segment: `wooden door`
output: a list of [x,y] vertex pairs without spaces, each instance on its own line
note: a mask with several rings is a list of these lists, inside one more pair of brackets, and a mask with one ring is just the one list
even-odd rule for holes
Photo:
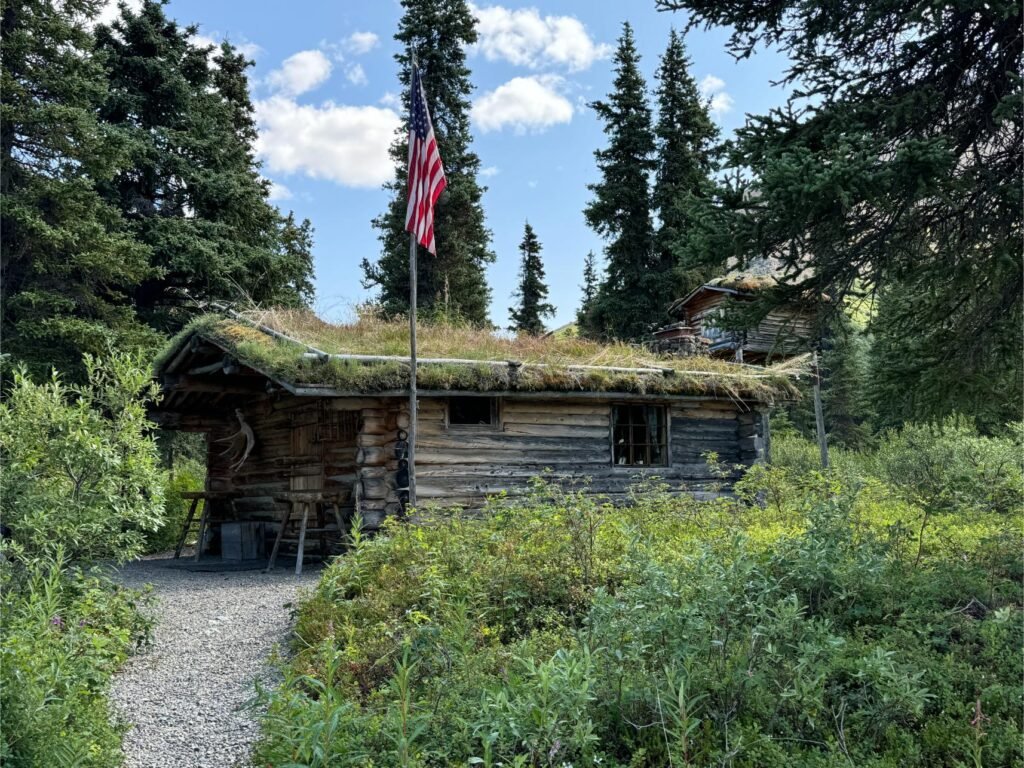
[[290,491],[315,491],[323,489],[324,483],[323,443],[317,440],[317,419],[318,413],[315,408],[310,408],[294,415],[291,427],[291,439],[289,485]]

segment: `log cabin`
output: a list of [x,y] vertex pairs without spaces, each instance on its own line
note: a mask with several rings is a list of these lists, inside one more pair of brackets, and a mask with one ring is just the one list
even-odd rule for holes
[[[636,347],[602,345],[575,338],[501,338],[487,331],[421,324],[417,381],[419,387],[415,469],[418,504],[480,508],[492,493],[524,494],[533,478],[547,471],[554,482],[578,484],[588,492],[622,501],[639,478],[656,476],[680,493],[709,494],[728,486],[744,466],[765,460],[768,450],[767,413],[773,402],[796,391],[786,374],[709,359],[660,358]],[[163,394],[150,415],[161,428],[205,433],[207,449],[206,503],[211,528],[230,520],[262,523],[267,536],[281,529],[290,498],[309,493],[319,516],[314,530],[343,529],[357,510],[366,529],[377,529],[386,516],[402,514],[407,501],[408,471],[405,455],[409,424],[407,324],[370,318],[347,325],[330,325],[305,312],[268,311],[202,316],[183,330],[158,359],[155,372]],[[729,470],[724,478],[712,471],[705,460],[712,451]]]
[[728,327],[727,315],[755,301],[761,293],[778,284],[783,277],[777,259],[756,259],[744,269],[732,270],[699,286],[669,307],[668,313],[675,321],[655,331],[653,348],[660,353],[681,356],[706,355],[748,364],[765,364],[783,361],[811,351],[817,310],[811,301],[772,307],[753,327],[739,329]]

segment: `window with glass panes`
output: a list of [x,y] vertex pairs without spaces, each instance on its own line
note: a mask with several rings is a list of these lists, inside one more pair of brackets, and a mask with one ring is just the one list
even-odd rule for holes
[[633,466],[664,466],[668,463],[666,412],[665,406],[651,405],[612,405],[613,461],[614,465]]
[[448,397],[448,426],[485,426],[496,427],[498,423],[497,415],[498,411],[496,398],[472,396]]

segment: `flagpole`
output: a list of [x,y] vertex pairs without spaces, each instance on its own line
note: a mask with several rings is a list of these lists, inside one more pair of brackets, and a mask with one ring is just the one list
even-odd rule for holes
[[409,506],[416,507],[415,451],[417,426],[417,291],[417,248],[416,237],[414,233],[410,233],[409,258],[410,280],[410,373],[408,449],[407,454],[409,481]]

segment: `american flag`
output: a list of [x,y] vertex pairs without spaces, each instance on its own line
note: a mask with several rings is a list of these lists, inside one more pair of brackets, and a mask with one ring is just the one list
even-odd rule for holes
[[426,248],[432,254],[436,255],[434,231],[434,205],[447,184],[427,105],[419,68],[414,65],[412,72],[411,117],[409,140],[408,199],[406,230],[415,234],[418,243]]

